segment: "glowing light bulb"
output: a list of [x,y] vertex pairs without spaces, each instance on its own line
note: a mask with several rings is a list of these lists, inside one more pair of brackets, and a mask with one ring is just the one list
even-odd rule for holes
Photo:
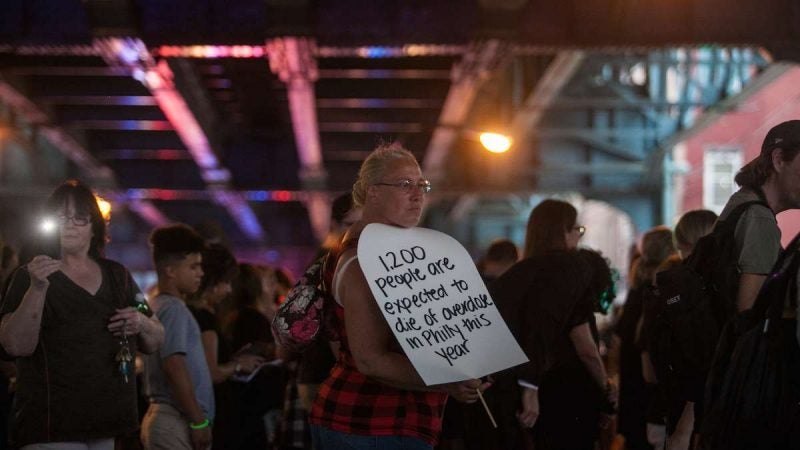
[[495,153],[504,153],[510,149],[512,142],[510,138],[504,135],[497,133],[485,132],[480,134],[479,139],[483,146],[489,151]]
[[96,200],[97,204],[102,216],[105,221],[109,221],[111,217],[112,206],[110,202],[107,201],[98,195],[95,195]]

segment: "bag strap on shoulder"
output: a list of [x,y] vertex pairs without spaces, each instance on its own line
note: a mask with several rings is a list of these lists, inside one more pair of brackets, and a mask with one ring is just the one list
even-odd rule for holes
[[800,263],[800,232],[780,254],[780,255],[758,295],[752,309],[753,314],[758,318],[767,317],[777,320],[781,316],[787,292],[792,296],[796,293],[797,286],[795,281]]
[[715,225],[713,231],[715,233],[724,233],[729,230],[734,231],[741,217],[747,210],[750,206],[757,205],[761,205],[769,208],[769,205],[761,198],[758,200],[752,200],[746,201],[736,206],[724,220],[719,220]]
[[357,248],[358,244],[358,237],[353,238],[348,238],[339,243],[338,246],[330,250],[325,257],[325,260],[322,265],[322,271],[321,276],[322,282],[320,286],[326,293],[330,294],[332,293],[333,277],[339,260],[346,251],[353,248]]

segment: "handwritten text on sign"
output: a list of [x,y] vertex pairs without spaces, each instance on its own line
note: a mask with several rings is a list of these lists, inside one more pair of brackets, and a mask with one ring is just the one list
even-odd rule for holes
[[359,238],[358,254],[359,262],[383,314],[407,355],[426,384],[430,385],[481,377],[526,362],[527,359],[500,316],[468,252],[453,238],[437,231],[421,228],[406,229],[379,224],[369,224]]

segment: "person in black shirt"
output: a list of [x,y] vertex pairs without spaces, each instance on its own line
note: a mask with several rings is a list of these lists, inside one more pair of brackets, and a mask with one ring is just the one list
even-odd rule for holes
[[[646,232],[642,239],[641,254],[632,271],[632,285],[617,324],[615,332],[619,338],[620,401],[619,422],[619,430],[626,440],[626,448],[646,450],[653,449],[649,440],[657,441],[659,432],[655,418],[659,406],[654,407],[648,415],[648,409],[655,398],[653,388],[648,386],[644,378],[642,362],[642,349],[639,338],[646,299],[651,293],[657,268],[668,258],[676,253],[671,230],[665,227],[656,227]],[[648,418],[650,422],[650,439],[648,439]]]
[[[268,273],[262,268],[252,264],[239,264],[239,274],[234,283],[234,298],[237,309],[225,327],[225,332],[236,352],[255,354],[267,360],[274,360],[276,345],[271,331],[270,316],[275,310],[275,294],[265,289],[265,277]],[[253,379],[245,383],[235,383],[234,387],[236,406],[239,410],[241,423],[241,435],[237,437],[236,444],[226,448],[248,449],[253,448],[267,448],[274,439],[276,412],[279,413],[283,403],[284,387],[284,371],[280,365],[265,365]]]
[[56,189],[47,202],[45,209],[49,216],[49,234],[42,239],[47,245],[13,275],[7,293],[0,308],[0,343],[5,354],[16,358],[18,377],[12,432],[16,446],[51,443],[54,448],[65,443],[90,445],[99,449],[114,449],[114,438],[135,432],[138,426],[136,386],[133,373],[133,356],[137,349],[145,353],[155,353],[164,343],[164,327],[152,314],[129,272],[120,264],[102,257],[106,239],[106,224],[91,188],[75,180],[69,180]]
[[215,448],[223,449],[238,427],[237,411],[232,407],[230,385],[225,381],[238,373],[250,373],[265,361],[261,356],[249,354],[232,355],[230,343],[221,333],[219,320],[216,314],[216,309],[220,302],[231,293],[231,282],[238,272],[237,263],[232,253],[221,244],[209,244],[202,253],[203,278],[199,289],[188,302],[189,309],[197,321],[200,328],[204,352],[214,386],[216,413],[212,435]]
[[515,243],[508,239],[496,239],[489,246],[484,257],[477,264],[479,271],[484,282],[488,284],[499,277],[519,260],[519,251]]
[[[501,374],[493,391],[507,399],[501,402],[500,422],[505,429],[500,434],[500,438],[517,435],[517,441],[505,442],[500,448],[520,448],[522,435],[515,433],[514,425],[529,429],[534,427],[533,434],[536,449],[593,449],[598,429],[597,418],[606,417],[613,412],[616,395],[609,383],[590,326],[595,306],[591,284],[591,267],[578,256],[577,245],[586,228],[577,223],[577,210],[567,202],[549,199],[542,202],[531,213],[527,229],[523,258],[488,287],[503,318],[529,358],[529,362]],[[559,398],[559,393],[570,392],[570,398],[576,400],[585,397],[601,407],[606,416],[591,415],[584,412],[585,401],[571,403]],[[567,373],[571,378],[561,380]]]

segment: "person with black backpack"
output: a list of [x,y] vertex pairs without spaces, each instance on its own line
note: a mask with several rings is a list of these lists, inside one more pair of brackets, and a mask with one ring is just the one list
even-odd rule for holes
[[711,232],[718,216],[714,212],[702,209],[690,211],[682,215],[675,227],[673,235],[678,254],[672,255],[655,270],[654,283],[644,300],[640,338],[640,345],[643,349],[642,362],[645,381],[654,385],[657,398],[661,399],[661,423],[669,426],[669,433],[664,436],[667,450],[684,450],[688,448],[694,424],[694,403],[680,395],[676,395],[669,384],[664,382],[659,383],[650,353],[655,349],[653,343],[658,337],[656,333],[661,330],[658,326],[659,315],[664,310],[665,300],[661,295],[662,290],[669,293],[669,285],[660,291],[656,282],[659,278],[664,284],[664,276],[659,273],[669,270],[673,273],[687,270],[682,261],[690,256],[699,239]]
[[698,448],[705,450],[779,450],[800,448],[800,347],[796,338],[797,324],[796,312],[798,296],[798,269],[800,265],[800,233],[782,253],[748,313],[739,317],[737,325],[741,332],[731,346],[724,371],[715,381],[718,394],[708,405]]
[[[779,124],[769,131],[762,145],[761,153],[740,170],[734,179],[741,188],[728,201],[710,235],[701,239],[684,265],[658,275],[657,280],[663,311],[658,317],[650,351],[659,382],[669,386],[678,398],[695,402],[695,430],[699,429],[704,408],[718,396],[719,380],[725,373],[733,344],[743,330],[738,325],[745,311],[750,309],[780,253],[780,233],[775,215],[784,210],[800,208],[800,161],[796,157],[800,148],[800,119]],[[667,423],[669,432],[676,418],[673,411]]]
[[615,328],[615,333],[619,340],[619,366],[620,388],[619,431],[625,438],[626,450],[652,450],[653,442],[662,440],[656,436],[664,433],[657,429],[660,422],[656,417],[660,406],[655,403],[654,389],[645,382],[642,361],[644,349],[640,337],[641,325],[646,301],[651,295],[652,287],[657,268],[672,255],[676,254],[672,231],[662,225],[646,231],[641,240],[641,256],[636,263],[632,272],[631,287]]

